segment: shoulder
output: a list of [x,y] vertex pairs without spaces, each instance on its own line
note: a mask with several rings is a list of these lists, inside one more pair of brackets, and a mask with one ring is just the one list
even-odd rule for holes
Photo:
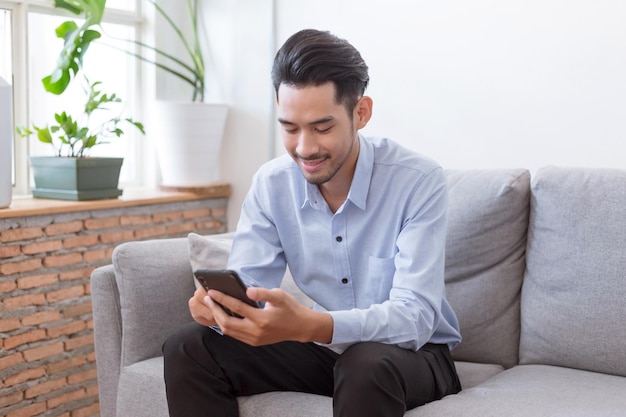
[[440,165],[436,161],[429,157],[411,150],[390,139],[384,138],[365,138],[365,141],[372,147],[374,156],[373,161],[375,170],[384,172],[385,174],[404,175],[409,176],[415,180],[430,176],[439,177],[443,177],[443,171]]
[[255,174],[255,181],[262,182],[283,181],[288,178],[301,176],[299,169],[293,160],[288,154],[284,154],[269,161],[264,163],[257,171]]

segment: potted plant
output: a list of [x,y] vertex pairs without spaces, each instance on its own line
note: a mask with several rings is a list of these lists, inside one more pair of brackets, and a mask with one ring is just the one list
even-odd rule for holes
[[147,62],[187,83],[191,90],[191,101],[157,101],[153,107],[154,113],[152,125],[162,179],[162,187],[166,189],[196,189],[214,182],[216,178],[216,171],[228,109],[227,104],[206,103],[204,99],[205,95],[205,62],[200,41],[200,27],[198,19],[200,9],[198,0],[187,0],[186,4],[189,20],[187,26],[191,34],[188,39],[165,10],[153,0],[145,0],[154,6],[159,15],[163,17],[170,29],[170,34],[178,39],[187,58],[186,62],[158,48],[139,41],[131,41],[144,50],[153,51],[158,57],[154,61],[132,51],[125,51]]
[[[130,50],[124,51],[178,78],[188,84],[191,89],[191,99],[187,101],[158,101],[153,107],[153,116],[150,131],[155,138],[160,169],[164,188],[195,188],[204,186],[215,181],[215,169],[218,160],[228,108],[225,104],[204,103],[205,89],[205,63],[200,42],[200,29],[198,20],[199,6],[198,0],[186,0],[191,35],[188,39],[168,13],[153,0],[147,0],[166,21],[171,31],[171,35],[179,40],[187,57],[186,61],[144,42],[126,40],[144,51],[153,51],[158,58],[154,60]],[[101,37],[100,32],[91,28],[99,25],[104,11],[106,0],[81,1],[55,0],[55,6],[84,15],[85,21],[82,26],[70,26],[65,34],[66,46],[62,52],[57,69],[44,83],[49,90],[62,87],[71,76],[76,73],[84,53],[91,42]]]
[[35,186],[32,192],[34,197],[73,200],[88,200],[117,197],[123,192],[117,188],[123,158],[89,157],[88,151],[97,146],[108,143],[110,139],[120,137],[125,133],[122,129],[124,125],[137,128],[143,134],[144,126],[130,118],[124,118],[116,113],[97,124],[90,123],[94,114],[111,113],[110,105],[122,102],[115,94],[104,94],[100,89],[101,82],[91,82],[83,75],[86,100],[80,117],[74,117],[65,110],[54,114],[54,123],[41,127],[34,125],[30,128],[16,127],[17,135],[25,137],[35,134],[40,141],[50,145],[54,150],[55,156],[50,157],[42,156],[30,158],[30,164],[33,171]]

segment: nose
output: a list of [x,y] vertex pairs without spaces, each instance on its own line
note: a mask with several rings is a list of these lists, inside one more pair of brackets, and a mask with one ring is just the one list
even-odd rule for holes
[[299,135],[297,144],[296,149],[296,153],[303,158],[307,158],[319,152],[319,146],[316,139],[314,134],[302,130]]

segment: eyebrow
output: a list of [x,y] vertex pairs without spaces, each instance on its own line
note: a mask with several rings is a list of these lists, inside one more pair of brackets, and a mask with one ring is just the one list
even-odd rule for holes
[[[334,116],[327,116],[322,118],[308,123],[309,126],[312,126],[327,123],[334,120]],[[294,125],[296,124],[292,122],[281,118],[277,119],[280,124],[287,125]]]

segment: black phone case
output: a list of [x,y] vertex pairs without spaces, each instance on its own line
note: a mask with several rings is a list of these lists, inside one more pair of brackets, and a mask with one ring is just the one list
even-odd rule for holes
[[[259,304],[254,301],[249,299],[246,294],[246,286],[235,271],[229,270],[213,270],[201,269],[194,272],[196,278],[205,290],[214,289],[236,298],[253,307],[259,308]],[[218,303],[224,310],[228,314],[234,317],[242,318],[241,316],[229,310],[229,309]]]

